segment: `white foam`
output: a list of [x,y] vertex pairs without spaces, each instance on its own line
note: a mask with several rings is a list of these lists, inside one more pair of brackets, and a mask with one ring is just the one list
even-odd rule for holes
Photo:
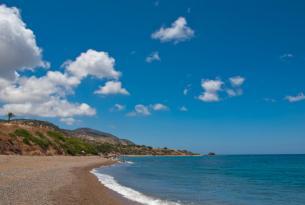
[[120,194],[124,197],[132,201],[140,203],[146,205],[179,205],[181,204],[175,202],[158,199],[151,197],[145,195],[135,190],[128,187],[122,185],[117,182],[112,176],[104,174],[99,173],[94,169],[90,172],[93,174],[97,177],[100,182],[108,188]]
[[130,161],[126,161],[127,164],[134,164],[134,162]]

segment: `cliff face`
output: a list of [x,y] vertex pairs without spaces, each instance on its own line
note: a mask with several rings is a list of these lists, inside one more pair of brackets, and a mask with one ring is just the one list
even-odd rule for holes
[[64,130],[49,122],[34,120],[14,120],[9,122],[5,121],[0,121],[0,154],[40,155],[93,155],[102,154],[106,155],[111,154],[150,155],[193,155],[193,153],[183,150],[184,151],[165,148],[154,148],[142,145],[137,145],[130,141],[125,139],[121,139],[111,134],[88,128],[81,128],[74,130]]

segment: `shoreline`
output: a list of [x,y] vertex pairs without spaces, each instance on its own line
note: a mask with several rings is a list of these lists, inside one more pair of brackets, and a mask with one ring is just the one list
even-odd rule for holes
[[201,154],[199,155],[122,155],[119,157],[196,157],[207,156],[209,155],[205,155]]
[[0,205],[23,204],[27,204],[38,205],[42,204],[49,205],[53,204],[70,205],[83,205],[81,204],[96,205],[100,204],[107,205],[119,205],[123,204],[130,205],[137,204],[127,199],[115,192],[109,189],[99,182],[97,177],[90,172],[93,168],[98,168],[102,166],[109,166],[118,162],[95,156],[77,156],[73,157],[69,156],[27,156],[5,155],[0,155]]

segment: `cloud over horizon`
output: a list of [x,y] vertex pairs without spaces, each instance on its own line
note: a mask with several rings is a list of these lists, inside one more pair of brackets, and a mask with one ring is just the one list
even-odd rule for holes
[[[16,75],[16,72],[25,69],[33,69],[37,67],[47,67],[49,64],[42,60],[42,49],[37,46],[36,42],[36,38],[32,30],[26,28],[26,24],[22,21],[19,10],[14,7],[9,8],[4,5],[0,5],[0,67],[1,71],[0,78],[0,103],[2,103],[0,110],[0,115],[5,115],[9,112],[13,112],[17,115],[24,115],[44,117],[59,117],[61,121],[67,124],[71,124],[75,122],[74,116],[91,116],[96,114],[96,110],[86,103],[70,102],[67,97],[74,94],[75,90],[87,76],[91,76],[102,80],[109,79],[118,80],[122,74],[114,68],[115,63],[115,59],[106,52],[89,49],[85,52],[81,53],[74,61],[70,60],[63,64],[64,72],[48,70],[44,75],[38,77],[32,74],[32,76]],[[107,94],[129,94],[127,90],[121,87],[121,81],[108,81],[104,87],[102,87],[100,92]]]

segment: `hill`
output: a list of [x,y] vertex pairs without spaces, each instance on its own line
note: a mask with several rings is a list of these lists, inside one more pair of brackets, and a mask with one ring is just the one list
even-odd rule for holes
[[13,120],[9,122],[5,121],[0,121],[0,154],[40,155],[118,155],[122,154],[127,155],[194,155],[194,154],[185,150],[177,150],[165,148],[153,148],[149,146],[141,145],[137,145],[129,140],[123,139],[108,133],[88,128],[81,128],[73,130],[68,130],[62,129],[55,125],[49,122],[36,120],[21,119],[19,120]]

